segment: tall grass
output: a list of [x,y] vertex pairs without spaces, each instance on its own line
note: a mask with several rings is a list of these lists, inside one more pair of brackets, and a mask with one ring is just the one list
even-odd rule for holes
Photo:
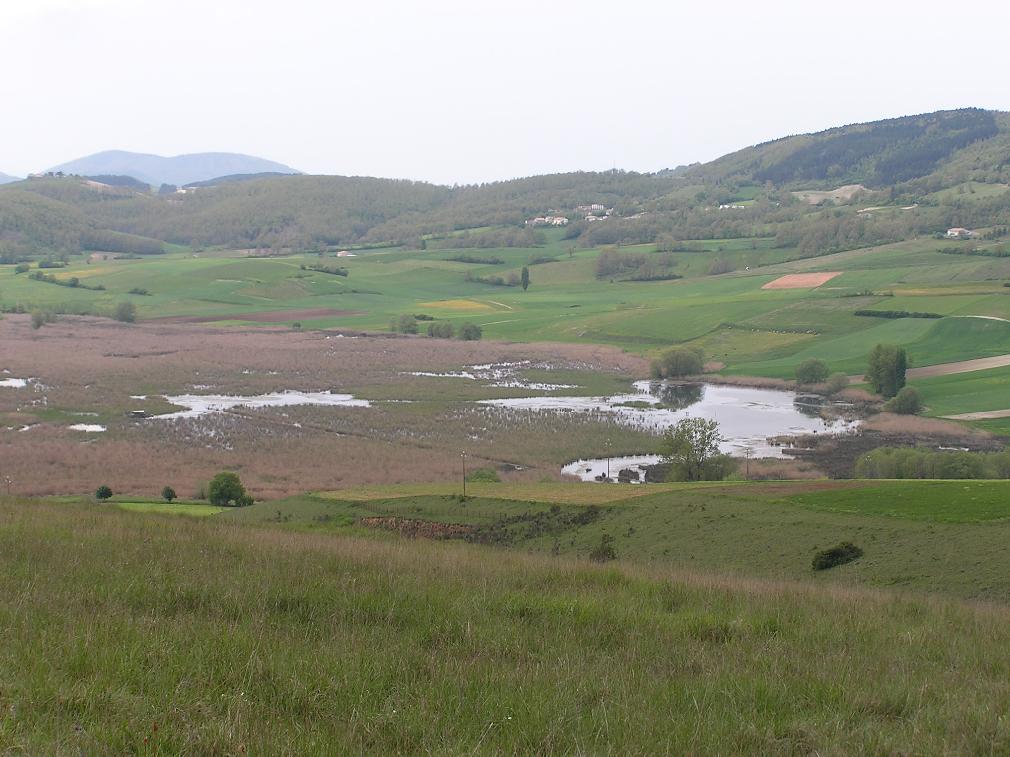
[[609,566],[421,542],[362,540],[77,506],[0,499],[0,620],[2,624],[0,750],[32,753],[295,753],[304,754],[420,752],[819,753],[991,753],[1009,749],[1010,612],[1004,608],[908,599],[891,594]]

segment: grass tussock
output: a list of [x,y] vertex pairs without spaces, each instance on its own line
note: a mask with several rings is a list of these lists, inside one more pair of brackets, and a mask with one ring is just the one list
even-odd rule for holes
[[992,753],[1010,748],[1010,727],[1001,715],[1010,705],[1010,627],[1007,610],[838,587],[763,581],[512,554],[459,545],[337,537],[214,521],[126,513],[101,506],[74,506],[0,500],[0,614],[5,632],[0,750],[33,753],[204,753],[473,752],[770,753]]

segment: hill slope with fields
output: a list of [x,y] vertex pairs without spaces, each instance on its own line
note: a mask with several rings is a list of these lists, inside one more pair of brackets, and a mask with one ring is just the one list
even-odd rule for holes
[[[91,228],[129,233],[174,244],[238,248],[311,249],[359,244],[397,244],[423,248],[431,237],[446,239],[467,231],[456,247],[531,247],[540,243],[539,229],[525,226],[528,219],[552,215],[567,218],[564,236],[580,247],[620,244],[660,243],[670,247],[693,240],[775,236],[811,255],[946,231],[950,226],[976,227],[1010,225],[1010,115],[988,111],[963,109],[836,128],[821,133],[786,138],[744,150],[683,171],[643,174],[621,171],[568,173],[457,187],[365,177],[273,175],[294,170],[239,156],[182,156],[172,159],[112,152],[57,168],[90,176],[131,175],[153,184],[197,184],[188,193],[157,195],[133,186],[99,187],[72,176],[17,183],[16,188],[67,204],[67,213],[84,213]],[[74,253],[87,245],[71,245],[39,252]]]

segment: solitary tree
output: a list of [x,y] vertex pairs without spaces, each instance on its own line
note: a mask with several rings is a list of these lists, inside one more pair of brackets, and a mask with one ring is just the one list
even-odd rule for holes
[[797,383],[804,385],[823,383],[828,378],[829,372],[827,364],[821,360],[812,358],[802,362],[796,369],[795,374]]
[[699,418],[686,418],[679,422],[665,434],[661,447],[664,459],[671,467],[671,479],[682,481],[722,480],[732,471],[734,464],[730,457],[720,452],[719,443],[723,441],[716,421]]
[[112,497],[113,493],[110,487],[106,485],[103,485],[98,487],[95,494],[96,499],[102,500],[106,500]]
[[914,388],[909,386],[905,386],[889,401],[885,405],[885,409],[896,414],[900,414],[915,415],[922,411],[923,406],[920,393]]
[[521,285],[524,291],[528,290],[530,282],[530,276],[528,266],[523,266],[521,270]]
[[869,363],[866,378],[876,392],[887,398],[894,397],[906,384],[907,355],[905,349],[896,345],[878,344],[872,350],[869,357]]
[[208,498],[211,503],[218,506],[243,506],[252,504],[252,498],[248,495],[237,474],[225,471],[217,474],[210,482],[208,488]]
[[404,314],[399,317],[394,330],[404,334],[414,334],[418,333],[417,319],[412,315],[408,314]]
[[132,323],[136,322],[137,312],[136,306],[131,302],[120,302],[116,307],[113,314],[114,318],[119,321],[128,323]]
[[177,497],[175,490],[169,486],[165,486],[162,491],[162,498],[166,501],[170,503]]
[[482,330],[480,326],[472,323],[465,323],[460,328],[458,332],[458,339],[466,341],[479,341],[482,337]]
[[703,353],[698,349],[679,347],[664,352],[658,359],[653,362],[651,371],[653,378],[670,378],[703,373],[704,361]]

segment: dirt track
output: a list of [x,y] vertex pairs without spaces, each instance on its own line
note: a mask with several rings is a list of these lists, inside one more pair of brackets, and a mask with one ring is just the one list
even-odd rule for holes
[[910,378],[924,378],[949,375],[995,368],[1010,366],[1010,354],[935,365],[909,369],[906,375]]
[[[908,369],[907,378],[911,379],[926,378],[951,375],[1010,366],[1010,354],[946,363]],[[861,375],[849,376],[850,382],[859,383],[865,381],[865,376]]]
[[1010,417],[1010,409],[1001,410],[974,412],[954,415],[942,416],[944,418],[952,420],[976,420],[997,419]]

